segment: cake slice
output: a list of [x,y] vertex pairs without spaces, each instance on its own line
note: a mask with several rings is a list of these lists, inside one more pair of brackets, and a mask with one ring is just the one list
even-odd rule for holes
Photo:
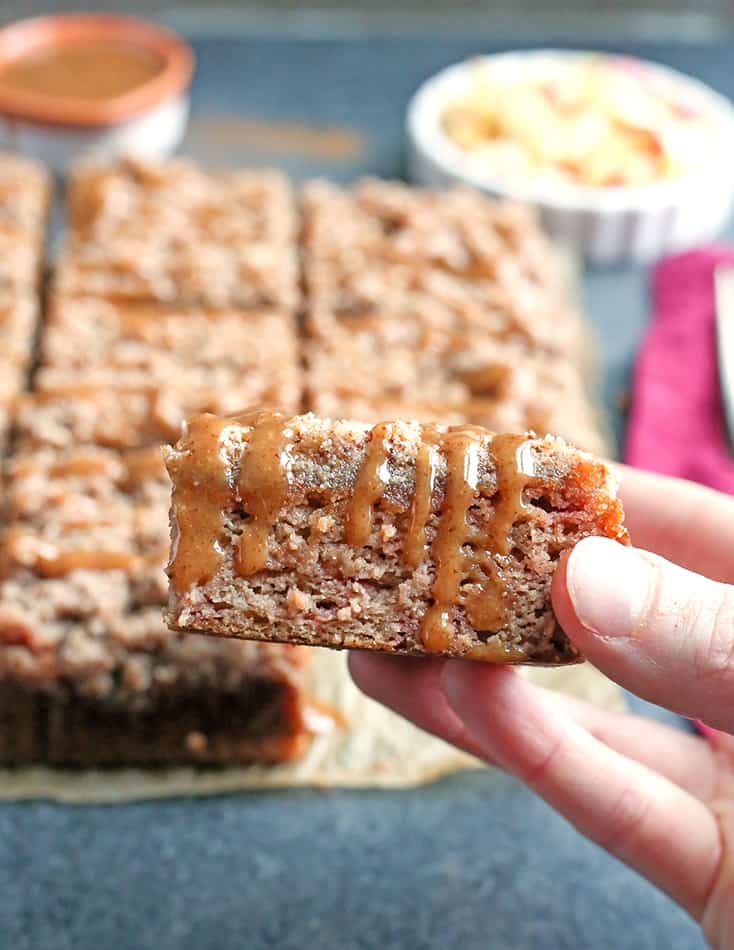
[[167,621],[172,628],[244,638],[342,648],[366,648],[396,653],[453,656],[502,663],[562,664],[580,658],[559,626],[550,603],[550,581],[562,553],[588,534],[602,535],[629,543],[612,475],[605,464],[553,437],[536,438],[531,434],[495,434],[474,426],[449,427],[397,421],[376,425],[255,411],[231,419],[202,414],[191,419],[181,440],[165,456],[173,483],[172,534]]

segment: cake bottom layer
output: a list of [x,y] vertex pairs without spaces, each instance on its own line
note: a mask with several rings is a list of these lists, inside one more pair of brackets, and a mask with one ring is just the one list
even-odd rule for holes
[[52,765],[92,767],[101,766],[199,764],[218,765],[279,762],[297,758],[311,739],[305,723],[303,694],[295,684],[254,677],[241,683],[236,693],[162,691],[141,710],[77,695],[50,693],[9,682],[0,683],[0,765],[20,766],[40,763]]

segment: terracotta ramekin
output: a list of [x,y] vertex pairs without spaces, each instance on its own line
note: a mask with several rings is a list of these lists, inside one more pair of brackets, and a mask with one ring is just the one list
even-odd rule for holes
[[[41,160],[60,173],[80,157],[112,158],[120,154],[132,154],[145,158],[161,158],[171,153],[183,138],[188,117],[189,103],[188,91],[194,67],[194,58],[190,47],[175,34],[151,22],[122,16],[99,14],[58,14],[18,21],[0,29],[0,149],[19,151]],[[158,72],[131,90],[120,95],[99,99],[53,96],[18,89],[2,83],[2,67],[30,55],[95,40],[120,41],[149,51],[159,58],[162,65]]]

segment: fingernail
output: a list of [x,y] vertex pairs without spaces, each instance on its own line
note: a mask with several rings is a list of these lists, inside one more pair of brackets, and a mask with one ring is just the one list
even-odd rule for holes
[[652,566],[636,551],[607,538],[590,537],[579,543],[569,555],[566,571],[567,589],[578,620],[590,632],[599,636],[610,637],[630,635],[640,626],[646,609],[651,584]]

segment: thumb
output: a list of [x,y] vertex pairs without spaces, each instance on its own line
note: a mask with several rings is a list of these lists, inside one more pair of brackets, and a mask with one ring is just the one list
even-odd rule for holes
[[608,539],[593,537],[582,540],[559,566],[553,581],[553,604],[559,622],[571,640],[594,665],[625,688],[650,701],[686,716],[698,718],[720,729],[734,733],[734,587],[711,581],[647,552],[623,546]]

